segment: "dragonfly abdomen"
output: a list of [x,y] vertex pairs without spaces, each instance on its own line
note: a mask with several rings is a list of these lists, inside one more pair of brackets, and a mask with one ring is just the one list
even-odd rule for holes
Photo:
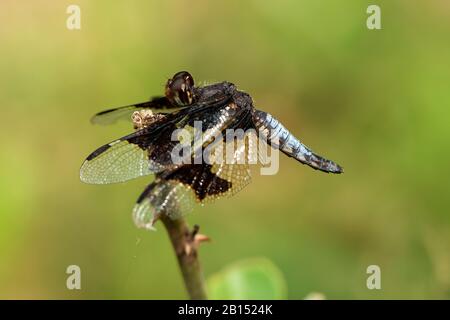
[[271,115],[263,111],[255,110],[253,114],[253,121],[255,126],[273,148],[278,149],[287,155],[296,159],[302,163],[306,164],[313,168],[326,172],[335,173],[342,173],[343,169],[339,165],[332,161],[324,158],[315,153],[287,130],[278,120]]

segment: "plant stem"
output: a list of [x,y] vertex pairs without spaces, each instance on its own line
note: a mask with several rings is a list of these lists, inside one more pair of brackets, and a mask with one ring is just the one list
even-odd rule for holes
[[190,231],[188,225],[183,217],[173,220],[163,213],[160,218],[166,228],[176,254],[181,272],[183,276],[184,282],[191,300],[203,300],[207,299],[205,283],[198,256],[198,248],[194,238],[198,230],[198,226],[194,227],[193,231]]

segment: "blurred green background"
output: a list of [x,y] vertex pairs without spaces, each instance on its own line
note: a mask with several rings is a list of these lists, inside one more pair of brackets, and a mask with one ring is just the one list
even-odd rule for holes
[[[139,102],[162,92],[166,79],[179,70],[189,70],[198,83],[228,80],[253,96],[256,106],[274,115],[310,147],[344,166],[345,175],[333,176],[315,171],[283,156],[277,176],[254,175],[253,182],[236,196],[197,209],[187,218],[214,240],[201,248],[201,260],[207,276],[240,259],[263,255],[283,272],[289,299],[302,299],[311,292],[320,292],[328,298],[351,299],[408,298],[450,298],[450,200],[449,193],[450,81],[450,4],[447,0],[419,1],[340,1],[336,0],[244,1],[30,1],[1,0],[0,7],[0,104],[1,111],[0,196],[0,298],[170,299],[187,297],[171,246],[161,223],[156,233],[135,229],[130,216],[134,202],[151,178],[143,178],[124,184],[101,186],[84,185],[79,180],[79,168],[86,155],[99,146],[131,131],[129,122],[107,127],[91,126],[89,116],[105,108]],[[82,267],[82,290],[67,291],[65,270],[70,263]],[[382,290],[366,289],[366,267],[372,264],[381,266]],[[367,5],[378,4],[382,11],[382,30],[367,30]],[[81,7],[81,30],[70,31],[66,28],[67,6],[74,3]]]

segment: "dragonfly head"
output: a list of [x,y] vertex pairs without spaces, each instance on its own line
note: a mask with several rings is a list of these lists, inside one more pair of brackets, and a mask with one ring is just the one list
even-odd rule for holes
[[194,82],[193,78],[187,71],[182,71],[175,74],[172,78],[167,81],[165,89],[165,94],[167,98],[173,104],[180,107],[192,104],[194,100]]

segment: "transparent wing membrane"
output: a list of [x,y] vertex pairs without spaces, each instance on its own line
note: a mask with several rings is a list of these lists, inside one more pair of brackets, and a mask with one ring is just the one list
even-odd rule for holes
[[151,170],[146,150],[141,149],[138,145],[132,144],[127,141],[118,140],[107,145],[108,148],[103,147],[97,150],[102,152],[97,156],[88,157],[83,164],[80,170],[80,177],[82,182],[93,184],[107,184],[127,181],[128,180],[153,173],[154,171]]
[[101,125],[107,125],[112,124],[120,120],[127,120],[131,121],[131,115],[136,111],[144,109],[148,109],[157,111],[161,112],[162,111],[168,110],[172,111],[178,108],[171,105],[169,101],[164,97],[157,97],[149,101],[131,105],[124,106],[116,108],[109,109],[98,113],[91,118],[91,123]]
[[188,186],[176,181],[157,180],[157,181],[149,185],[138,200],[133,210],[133,220],[138,228],[153,229],[153,224],[160,214],[167,214],[171,219],[176,219],[188,213],[192,210],[195,203],[195,196],[193,190]]

